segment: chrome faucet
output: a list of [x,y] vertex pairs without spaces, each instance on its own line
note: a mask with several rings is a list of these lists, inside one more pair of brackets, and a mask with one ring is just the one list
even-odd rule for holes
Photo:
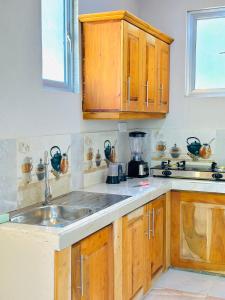
[[48,167],[49,163],[48,156],[48,151],[45,151],[44,154],[44,163],[45,179],[45,189],[44,198],[45,196],[44,200],[43,205],[46,205],[45,206],[50,204],[50,200],[52,199],[51,187],[49,181],[49,176]]

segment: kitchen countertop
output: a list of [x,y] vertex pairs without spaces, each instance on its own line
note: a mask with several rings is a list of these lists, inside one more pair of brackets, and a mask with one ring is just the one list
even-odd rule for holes
[[111,223],[135,209],[143,205],[165,193],[171,190],[181,190],[218,193],[225,193],[225,182],[218,182],[194,180],[159,178],[154,178],[150,177],[146,179],[130,179],[126,182],[115,185],[108,185],[104,183],[92,186],[82,190],[88,192],[114,194],[132,196],[124,200],[89,216],[72,224],[62,228],[53,228],[41,226],[10,223],[7,223],[0,225],[0,241],[1,239],[1,235],[5,237],[9,235],[15,238],[21,239],[25,236],[33,240],[37,240],[39,244],[44,241],[46,247],[49,247],[53,250],[60,250],[73,244]]

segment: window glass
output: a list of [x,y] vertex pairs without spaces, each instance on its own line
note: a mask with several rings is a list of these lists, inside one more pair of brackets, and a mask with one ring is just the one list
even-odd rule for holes
[[65,36],[64,6],[64,0],[43,0],[42,3],[42,78],[53,81],[64,82],[65,80],[65,44],[64,40]]
[[201,19],[197,20],[196,39],[196,62],[195,89],[216,89],[225,88],[225,28],[225,18],[221,18],[211,18]]

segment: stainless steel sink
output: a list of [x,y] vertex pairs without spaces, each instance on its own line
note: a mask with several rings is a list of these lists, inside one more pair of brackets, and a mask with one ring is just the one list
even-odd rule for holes
[[53,205],[48,205],[50,206],[37,207],[25,212],[16,215],[11,218],[11,222],[16,223],[39,225],[53,227],[63,227],[92,214],[94,210],[87,208],[79,208],[71,206]]
[[13,212],[10,214],[10,218],[11,222],[16,223],[36,225],[46,226],[53,227],[63,227],[75,222],[110,206],[129,198],[130,196],[93,193],[82,192],[76,191],[63,196],[58,197],[52,201],[52,204],[45,206],[40,206],[40,204],[35,204],[34,206],[21,209],[20,211]]

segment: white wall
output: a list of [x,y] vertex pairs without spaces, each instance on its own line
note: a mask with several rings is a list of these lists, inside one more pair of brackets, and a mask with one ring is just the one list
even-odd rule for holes
[[225,6],[225,0],[165,0],[154,0],[148,1],[144,0],[140,0],[140,16],[153,25],[175,38],[175,41],[172,46],[171,51],[171,81],[170,104],[170,113],[165,121],[149,121],[145,123],[152,127],[188,129],[205,129],[210,128],[212,129],[225,128],[225,98],[202,98],[200,99],[184,97],[185,85],[185,72],[186,20],[186,14],[187,10],[191,10],[219,6]]
[[[44,90],[41,81],[41,0],[1,0],[0,8],[0,138],[8,138],[22,136],[31,136],[72,132],[103,130],[116,128],[118,122],[109,122],[103,121],[99,122],[87,121],[82,121],[81,106],[81,96],[72,93]],[[108,1],[80,0],[80,12],[83,13],[95,11],[122,9],[128,9],[134,13],[138,13],[137,0],[115,1],[114,0]],[[130,122],[130,126],[134,125]]]
[[79,9],[81,14],[82,13],[87,13],[103,11],[120,10],[127,10],[137,15],[138,14],[139,6],[139,1],[137,0],[110,0],[112,1],[101,0],[95,1],[89,0],[82,1],[84,0],[80,0]]

